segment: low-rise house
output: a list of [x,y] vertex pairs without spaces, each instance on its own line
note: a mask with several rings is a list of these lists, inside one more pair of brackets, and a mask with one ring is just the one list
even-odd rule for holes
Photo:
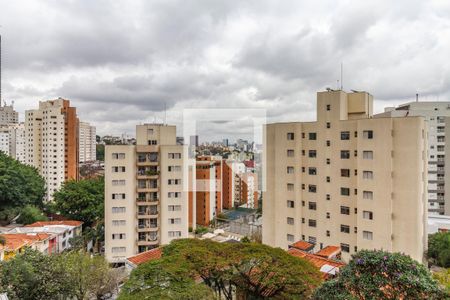
[[162,248],[158,247],[138,254],[127,258],[125,261],[125,266],[127,271],[130,271],[138,267],[139,265],[152,260],[160,259],[162,256]]
[[49,234],[41,233],[26,233],[28,234],[20,233],[9,233],[5,234],[2,234],[2,236],[5,240],[5,244],[3,247],[3,251],[4,253],[1,260],[7,260],[22,252],[27,248],[31,248],[39,251],[45,254],[49,254],[49,247],[51,243],[50,241],[56,239],[56,237]]
[[345,266],[345,263],[325,258],[321,256],[315,254],[309,253],[299,250],[295,248],[291,248],[287,251],[290,255],[297,257],[307,260],[317,267],[322,274],[323,278],[326,279],[333,277],[339,272],[341,268]]

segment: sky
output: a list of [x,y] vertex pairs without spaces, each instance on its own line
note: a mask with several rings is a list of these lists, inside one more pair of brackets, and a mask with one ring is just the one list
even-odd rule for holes
[[[134,134],[135,125],[147,122],[165,122],[182,127],[184,109],[234,109],[238,111],[265,110],[267,122],[288,121],[315,121],[316,92],[339,86],[341,62],[344,70],[343,82],[344,90],[365,90],[374,95],[376,113],[387,107],[414,100],[417,92],[421,101],[450,101],[450,0],[349,1],[253,0],[246,1],[182,0],[140,1],[66,0],[16,1],[0,0],[0,32],[2,36],[2,96],[8,103],[13,100],[19,113],[38,107],[38,101],[62,97],[70,100],[77,109],[80,120],[96,125],[98,134]],[[252,133],[252,114],[237,119],[202,123],[198,130],[202,140],[220,140],[227,136],[248,138]]]

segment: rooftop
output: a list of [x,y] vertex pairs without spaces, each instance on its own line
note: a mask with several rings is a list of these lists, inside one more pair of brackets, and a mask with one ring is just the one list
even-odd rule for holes
[[133,264],[137,266],[143,263],[153,260],[160,259],[162,256],[162,249],[163,248],[159,247],[141,253],[131,257],[128,257],[127,260]]
[[326,247],[315,253],[315,255],[316,255],[327,258],[331,258],[331,257],[335,256],[341,252],[341,248],[338,246],[326,246]]
[[323,277],[327,277],[330,272],[331,274],[331,270],[338,270],[345,265],[344,263],[336,261],[319,256],[315,254],[307,253],[300,250],[294,248],[290,248],[287,252],[293,256],[305,259],[312,263],[315,266],[323,273],[325,273]]
[[315,245],[308,242],[301,240],[300,240],[289,246],[291,248],[293,248],[304,251],[309,251],[313,249]]
[[68,220],[62,220],[60,221],[42,221],[33,223],[25,226],[26,227],[40,227],[56,225],[60,225],[73,226],[77,227],[82,225],[84,223],[80,221]]

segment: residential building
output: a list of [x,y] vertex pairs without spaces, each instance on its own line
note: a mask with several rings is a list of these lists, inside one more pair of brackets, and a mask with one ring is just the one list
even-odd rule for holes
[[109,262],[124,263],[126,258],[162,245],[168,244],[172,239],[188,237],[188,221],[187,170],[184,163],[185,149],[183,145],[176,145],[176,127],[159,124],[145,124],[136,126],[136,145],[106,145],[105,150],[105,255]]
[[373,97],[365,92],[328,91],[317,93],[317,122],[297,122],[269,124],[264,127],[265,154],[263,154],[265,187],[263,194],[263,243],[287,249],[288,245],[298,240],[309,241],[317,250],[329,245],[340,245],[343,260],[348,262],[351,254],[363,249],[382,249],[393,252],[403,252],[418,261],[423,261],[427,243],[427,209],[426,205],[427,177],[427,125],[423,117],[391,118],[372,118]]
[[26,160],[28,164],[37,168],[46,181],[47,186],[46,199],[51,200],[54,192],[59,189],[65,180],[78,179],[78,119],[75,107],[70,107],[70,100],[59,99],[40,102],[38,109],[26,111],[25,125],[26,139]]
[[403,117],[420,116],[424,117],[428,126],[428,211],[429,215],[450,215],[450,176],[445,176],[450,173],[450,144],[446,144],[446,137],[449,137],[450,129],[450,102],[411,102],[394,107],[390,107],[386,108],[384,113],[375,115],[374,117]]
[[86,122],[80,122],[79,125],[79,162],[82,163],[94,161],[96,160],[96,127],[92,126]]
[[24,248],[29,248],[37,250],[45,254],[51,254],[51,248],[52,243],[55,239],[55,236],[45,233],[7,233],[1,235],[5,239],[4,252],[4,260],[7,260],[13,257],[17,254],[23,252]]
[[18,112],[14,110],[13,104],[7,106],[5,102],[3,105],[0,101],[0,125],[2,125],[13,124],[18,123],[19,119],[18,116]]
[[25,128],[23,123],[15,123],[17,124],[0,125],[0,151],[1,151],[23,163],[25,163]]

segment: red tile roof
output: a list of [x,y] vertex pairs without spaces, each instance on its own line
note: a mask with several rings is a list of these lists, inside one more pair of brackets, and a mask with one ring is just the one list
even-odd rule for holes
[[288,249],[288,253],[294,256],[305,259],[309,261],[318,268],[320,269],[323,265],[328,265],[340,268],[341,267],[345,266],[345,263],[340,262],[318,256],[314,254],[304,252],[294,248]]
[[294,243],[295,244],[290,245],[290,247],[298,249],[298,250],[307,251],[312,250],[310,249],[314,248],[314,245],[305,241],[301,240]]
[[243,162],[245,166],[245,167],[250,168],[254,168],[255,166],[255,164],[254,160],[247,160],[243,161]]
[[340,253],[341,252],[341,248],[338,246],[327,246],[321,250],[318,252],[314,254],[322,257],[329,258],[330,258]]
[[34,224],[25,225],[25,227],[41,227],[49,225],[64,225],[73,226],[77,227],[82,225],[84,223],[80,221],[69,220],[65,220],[63,221],[43,221],[32,223]]
[[15,250],[20,248],[26,245],[28,245],[32,244],[37,241],[47,240],[50,236],[51,235],[43,233],[33,234],[29,234],[21,233],[19,234],[2,234],[6,241],[5,246],[6,250]]
[[127,258],[127,260],[136,266],[149,261],[159,259],[162,257],[162,248],[160,247],[158,248],[152,249],[145,252],[143,252],[134,256]]

